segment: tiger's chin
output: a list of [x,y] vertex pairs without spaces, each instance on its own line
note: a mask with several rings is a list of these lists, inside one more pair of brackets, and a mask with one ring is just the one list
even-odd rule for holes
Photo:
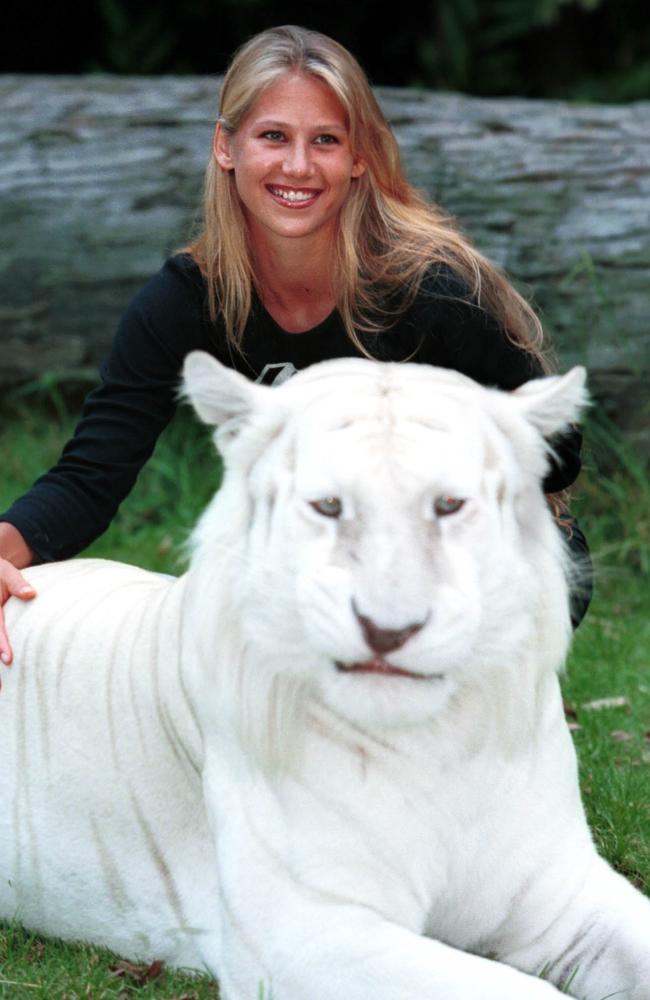
[[368,660],[356,662],[332,661],[333,669],[326,678],[321,677],[321,696],[328,706],[339,715],[358,725],[386,727],[412,726],[424,723],[434,718],[443,710],[456,686],[450,676],[443,673],[426,673],[391,665],[379,656]]

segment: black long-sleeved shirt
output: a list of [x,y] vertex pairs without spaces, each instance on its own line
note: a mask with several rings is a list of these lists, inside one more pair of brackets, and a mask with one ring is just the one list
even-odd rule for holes
[[[187,352],[201,348],[252,379],[268,379],[268,374],[291,364],[297,371],[323,359],[360,355],[349,339],[337,311],[311,330],[298,334],[285,332],[255,298],[244,336],[242,354],[229,350],[222,322],[213,323],[208,316],[205,283],[197,266],[188,255],[173,256],[133,299],[118,327],[113,346],[101,369],[101,384],[89,394],[73,438],[67,444],[58,463],[0,517],[18,528],[39,561],[63,560],[80,552],[107,528],[175,410],[180,371]],[[379,361],[412,361],[456,369],[483,384],[510,390],[543,372],[533,356],[512,345],[494,319],[470,301],[456,278],[446,269],[432,266],[412,304],[385,333],[365,336],[364,343]],[[544,485],[546,492],[557,492],[573,482],[580,468],[578,431],[561,438],[558,461],[554,464]]]

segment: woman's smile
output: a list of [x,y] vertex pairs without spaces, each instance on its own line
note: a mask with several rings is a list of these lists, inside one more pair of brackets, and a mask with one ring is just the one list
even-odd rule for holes
[[284,207],[292,209],[300,209],[314,203],[320,194],[320,190],[316,189],[296,188],[289,187],[282,185],[267,185],[267,189],[276,200]]

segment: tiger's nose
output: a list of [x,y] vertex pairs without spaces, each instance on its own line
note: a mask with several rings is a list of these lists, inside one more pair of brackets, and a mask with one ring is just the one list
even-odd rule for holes
[[365,640],[372,651],[381,654],[387,653],[400,648],[407,642],[410,637],[420,631],[429,619],[429,612],[423,621],[415,622],[398,629],[386,629],[379,626],[368,617],[360,613],[353,598],[352,600],[352,608],[355,615],[360,624]]

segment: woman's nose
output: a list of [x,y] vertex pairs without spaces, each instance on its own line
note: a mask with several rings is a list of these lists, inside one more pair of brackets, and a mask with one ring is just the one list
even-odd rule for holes
[[309,144],[297,141],[289,144],[286,149],[284,164],[284,169],[286,173],[296,177],[308,176],[312,170],[311,150]]

